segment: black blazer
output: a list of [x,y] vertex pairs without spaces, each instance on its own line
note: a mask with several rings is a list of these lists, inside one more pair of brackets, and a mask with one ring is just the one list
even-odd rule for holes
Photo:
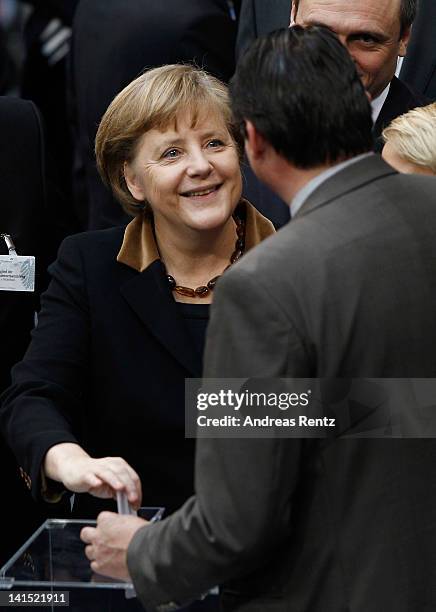
[[[61,247],[57,262],[51,266],[52,282],[43,299],[39,323],[24,361],[13,369],[13,385],[5,395],[1,414],[3,430],[24,471],[30,478],[33,496],[39,498],[41,489],[40,468],[42,459],[50,446],[60,442],[78,442],[93,456],[122,456],[138,472],[143,482],[143,505],[164,505],[171,511],[187,498],[193,489],[193,440],[184,440],[184,377],[201,376],[201,358],[195,352],[167,284],[160,262],[156,261],[141,273],[115,260],[123,238],[124,227],[104,231],[81,234],[67,238]],[[78,495],[75,516],[93,516],[107,504],[88,495]]]
[[[24,360],[13,369],[13,384],[5,394],[0,415],[2,428],[25,474],[35,497],[40,497],[41,488],[40,467],[46,451],[55,444],[62,442],[78,442],[92,457],[121,456],[139,473],[143,487],[143,505],[163,505],[171,512],[193,492],[194,441],[184,438],[184,381],[186,377],[201,377],[202,361],[170,290],[157,251],[150,226],[139,217],[127,229],[128,238],[123,241],[124,227],[80,234],[67,238],[61,246],[57,261],[51,266],[52,282],[43,297],[39,323]],[[271,224],[247,206],[245,243],[247,250],[273,231]],[[78,495],[75,516],[95,516],[98,511],[109,504],[88,495]],[[123,243],[123,252],[116,260]]]

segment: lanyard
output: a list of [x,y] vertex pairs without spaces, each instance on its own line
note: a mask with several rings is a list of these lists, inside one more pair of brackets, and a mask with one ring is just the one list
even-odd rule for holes
[[4,233],[0,233],[0,238],[3,238],[5,242],[9,252],[9,255],[16,257],[17,255],[15,246],[10,235]]

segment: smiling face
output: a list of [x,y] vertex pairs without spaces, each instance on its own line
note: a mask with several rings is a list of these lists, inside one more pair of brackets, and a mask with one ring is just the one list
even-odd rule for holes
[[315,25],[322,25],[327,27],[337,34],[342,43],[346,46],[356,65],[357,70],[365,88],[371,95],[373,99],[382,93],[395,74],[398,56],[405,56],[410,33],[409,27],[400,35],[400,0],[299,0],[298,12],[293,11],[292,17],[296,24],[304,26]]
[[179,116],[176,122],[165,130],[153,129],[144,134],[140,140],[133,161],[125,164],[124,170],[127,186],[135,199],[149,202],[153,214],[156,227],[161,231],[205,231],[221,228],[228,221],[241,197],[242,183],[237,149],[221,116],[204,112],[194,123],[189,113]]

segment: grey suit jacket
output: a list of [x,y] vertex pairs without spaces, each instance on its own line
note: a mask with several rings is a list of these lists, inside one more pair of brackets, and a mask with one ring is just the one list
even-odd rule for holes
[[[436,604],[436,520],[436,442],[432,440],[307,440],[277,439],[198,439],[196,463],[196,495],[168,520],[138,531],[129,547],[128,564],[138,593],[147,610],[165,610],[173,602],[185,602],[218,582],[223,585],[223,610],[243,612],[404,612],[433,610]],[[246,256],[222,279],[216,292],[206,351],[205,376],[210,377],[436,377],[436,179],[397,174],[374,154],[347,167],[319,186],[289,224]]]

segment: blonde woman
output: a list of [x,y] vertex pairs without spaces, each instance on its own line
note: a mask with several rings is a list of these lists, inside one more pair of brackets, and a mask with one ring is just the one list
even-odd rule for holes
[[394,120],[383,132],[383,136],[385,143],[382,153],[383,159],[399,172],[417,174],[436,175],[436,102],[427,106],[414,109]]
[[13,384],[4,397],[1,418],[4,431],[35,497],[55,500],[65,489],[77,492],[73,515],[94,518],[106,506],[100,498],[112,498],[118,490],[126,491],[131,504],[163,505],[170,511],[178,507],[193,491],[194,441],[184,439],[184,378],[201,376],[203,344],[214,287],[221,274],[255,244],[274,231],[272,225],[241,197],[240,148],[232,121],[226,86],[206,73],[190,66],[170,65],[148,71],[126,87],[111,103],[101,122],[96,139],[96,155],[100,173],[122,205],[135,218],[128,226],[74,235],[64,242],[51,272],[53,279],[44,299],[39,324],[26,357],[13,371]]

